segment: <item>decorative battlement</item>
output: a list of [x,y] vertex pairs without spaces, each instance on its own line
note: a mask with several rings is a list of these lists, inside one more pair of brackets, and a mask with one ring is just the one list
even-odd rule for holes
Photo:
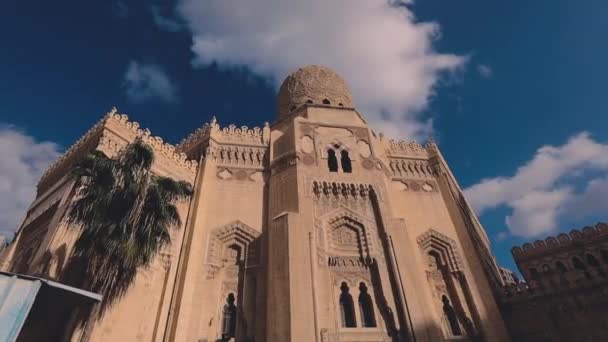
[[431,141],[424,145],[424,146],[414,141],[391,140],[388,141],[389,145],[387,151],[388,155],[392,157],[429,158],[429,153],[435,149],[436,149],[436,145]]
[[567,248],[575,244],[579,244],[595,240],[599,237],[608,237],[608,223],[599,223],[594,227],[589,226],[582,229],[582,232],[578,230],[573,230],[568,234],[563,233],[558,235],[555,237],[549,237],[544,240],[538,240],[533,243],[526,243],[521,247],[517,246],[511,249],[511,253],[516,261],[537,257],[549,253],[555,253],[556,249]]
[[198,162],[195,160],[187,160],[187,157],[185,153],[177,153],[174,145],[167,143],[165,143],[161,137],[151,135],[151,132],[147,129],[140,129],[139,123],[129,121],[127,115],[117,113],[115,107],[107,116],[107,120],[115,122],[129,129],[139,138],[150,146],[156,152],[161,154],[179,165],[184,167],[192,173],[196,173]]
[[[103,131],[108,130],[112,130],[110,125],[115,124],[120,128],[125,129],[133,134],[135,138],[138,138],[149,145],[154,151],[166,157],[166,158],[183,167],[191,174],[195,174],[197,169],[198,163],[194,160],[187,160],[187,156],[183,153],[176,153],[176,148],[172,145],[164,142],[162,138],[152,135],[148,129],[141,129],[139,123],[129,120],[127,115],[118,113],[116,108],[112,108],[107,114],[90,129],[73,145],[60,157],[48,167],[41,177],[38,186],[39,191],[46,189],[55,181],[67,173],[70,167],[85,154],[96,148],[98,144],[102,144],[111,145],[115,148],[120,148],[122,144],[111,142],[110,136]],[[129,138],[127,137],[120,137],[123,139]]]
[[269,124],[267,122],[263,128],[257,127],[251,128],[244,126],[238,127],[232,124],[222,129],[214,116],[211,121],[205,124],[180,142],[176,147],[177,151],[184,152],[188,151],[205,139],[213,138],[218,140],[218,142],[245,145],[267,145],[269,140],[270,132]]

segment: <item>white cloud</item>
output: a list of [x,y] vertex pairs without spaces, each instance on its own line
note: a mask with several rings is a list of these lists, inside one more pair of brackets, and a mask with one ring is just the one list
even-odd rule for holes
[[225,66],[245,65],[254,72],[273,79],[277,87],[286,75],[300,66],[311,64],[325,65],[335,70],[345,78],[353,91],[355,103],[374,126],[390,136],[420,137],[430,133],[432,122],[422,120],[417,114],[426,107],[442,72],[457,71],[465,62],[466,58],[451,54],[441,54],[434,51],[432,42],[441,35],[437,23],[419,23],[403,1],[373,0],[318,0],[300,1],[266,0],[255,1],[245,0],[180,0],[177,8],[193,34],[194,65],[203,66],[215,62]]
[[149,10],[152,15],[153,20],[158,27],[163,30],[171,32],[176,32],[181,30],[182,26],[179,22],[174,19],[167,16],[163,15],[161,6],[156,5],[150,5]]
[[13,233],[19,226],[28,208],[35,196],[35,189],[38,179],[49,164],[59,156],[59,146],[51,142],[40,142],[11,126],[0,126],[0,155],[2,159],[0,166],[0,233],[10,239]]
[[492,77],[493,73],[493,71],[491,67],[487,65],[481,64],[477,66],[477,70],[480,75],[485,78],[489,78]]
[[[584,132],[573,136],[562,146],[544,146],[538,149],[533,158],[518,169],[513,177],[497,177],[483,180],[465,190],[467,197],[480,215],[486,210],[505,205],[513,212],[505,218],[511,234],[524,237],[545,235],[557,229],[562,220],[583,219],[592,215],[608,215],[608,208],[605,204],[608,200],[608,144],[594,141],[588,132]],[[576,184],[582,183],[587,185],[582,191],[576,191]]]
[[177,86],[158,65],[152,64],[140,63],[136,61],[130,61],[123,80],[123,88],[129,100],[135,103],[141,103],[151,100],[158,99],[168,103],[173,103],[178,100],[177,91]]

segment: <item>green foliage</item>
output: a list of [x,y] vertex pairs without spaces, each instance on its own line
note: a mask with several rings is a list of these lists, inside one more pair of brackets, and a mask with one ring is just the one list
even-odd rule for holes
[[104,302],[112,301],[116,296],[121,296],[132,282],[138,268],[148,266],[158,252],[170,242],[170,229],[182,224],[174,201],[190,198],[192,191],[190,184],[182,181],[178,182],[170,178],[153,175],[151,169],[154,159],[154,153],[149,146],[138,140],[128,146],[114,158],[109,158],[99,150],[90,154],[76,166],[71,175],[77,180],[77,195],[68,212],[68,220],[82,230],[74,248],[74,257],[84,261],[86,279],[90,282],[87,286],[90,290],[104,294],[105,298]]

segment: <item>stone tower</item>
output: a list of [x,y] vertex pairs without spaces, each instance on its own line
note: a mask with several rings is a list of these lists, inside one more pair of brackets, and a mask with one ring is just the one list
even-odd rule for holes
[[[67,243],[58,230],[66,230],[62,214],[74,194],[68,186],[54,186],[83,153],[97,148],[111,155],[138,136],[151,145],[160,157],[152,171],[191,182],[195,192],[190,202],[179,206],[184,225],[174,232],[172,245],[162,252],[152,266],[140,273],[126,295],[97,321],[89,334],[92,341],[129,340],[154,341],[231,341],[283,342],[378,341],[509,340],[492,291],[502,282],[486,236],[436,145],[388,140],[372,132],[363,116],[355,109],[352,96],[344,80],[331,69],[308,65],[290,74],[279,89],[277,120],[260,128],[230,126],[221,128],[215,118],[174,148],[115,112],[110,113],[43,175],[35,205],[53,209],[49,221],[36,221],[31,215],[45,212],[31,209],[21,229],[21,242],[13,244],[2,263],[13,270],[46,270],[45,276],[61,280],[61,270],[75,237]],[[61,199],[59,207],[46,203],[48,197]],[[58,261],[54,254],[60,244],[64,257]]]

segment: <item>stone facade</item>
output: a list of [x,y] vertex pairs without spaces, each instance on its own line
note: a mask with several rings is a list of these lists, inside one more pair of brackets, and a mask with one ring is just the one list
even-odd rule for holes
[[574,230],[568,234],[560,234],[556,237],[551,237],[511,249],[513,256],[526,282],[506,286],[502,299],[504,316],[512,333],[513,339],[519,341],[608,341],[608,321],[606,314],[608,307],[608,224],[600,223],[593,227],[586,227],[581,230]]
[[345,82],[330,69],[309,65],[288,76],[278,94],[278,120],[261,128],[221,127],[215,118],[175,146],[167,144],[113,109],[44,174],[38,185],[38,195],[29,209],[15,241],[2,255],[3,267],[18,272],[36,274],[61,281],[78,230],[68,228],[63,217],[75,191],[66,175],[74,164],[90,150],[98,149],[112,155],[138,137],[151,145],[158,156],[152,169],[156,173],[192,183],[195,192],[189,203],[179,203],[183,226],[173,232],[172,244],[164,250],[149,268],[140,271],[129,291],[96,322],[89,322],[88,334],[78,327],[65,340],[116,341],[270,341],[334,342],[341,341],[506,341],[510,340],[494,294],[503,283],[486,235],[436,145],[388,140],[373,132],[362,115],[353,108],[352,97]]

